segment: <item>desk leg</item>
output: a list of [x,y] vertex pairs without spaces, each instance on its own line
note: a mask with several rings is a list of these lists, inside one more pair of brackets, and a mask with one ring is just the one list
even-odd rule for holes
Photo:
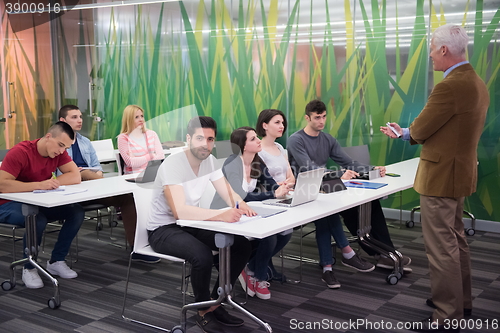
[[[233,307],[256,322],[270,333],[272,332],[271,326],[260,319],[244,308],[239,304],[232,300],[231,293],[232,287],[230,283],[230,248],[234,242],[234,235],[217,233],[215,236],[215,243],[219,250],[219,285],[218,292],[219,296],[217,300],[213,300],[188,304],[183,306],[181,313],[181,326],[182,332],[186,332],[187,312],[189,310],[195,310],[204,307],[209,307],[220,304],[225,300]],[[172,331],[176,330],[175,326]]]
[[392,259],[394,263],[394,271],[388,276],[386,280],[389,284],[393,285],[397,283],[399,279],[401,279],[404,273],[403,270],[403,255],[398,251],[377,240],[372,238],[370,234],[371,227],[370,223],[371,219],[371,202],[363,204],[359,206],[359,222],[358,237],[361,242],[365,245],[382,255],[384,255]]
[[10,268],[10,280],[4,281],[1,286],[5,292],[14,288],[16,284],[15,266],[23,265],[29,262],[32,265],[40,272],[51,281],[54,287],[54,296],[48,300],[48,306],[53,309],[59,308],[60,304],[60,297],[58,280],[56,279],[41,266],[37,263],[38,249],[36,230],[36,216],[38,212],[38,207],[24,204],[22,206],[22,212],[25,217],[25,223],[26,245],[25,252],[28,257],[11,263]]

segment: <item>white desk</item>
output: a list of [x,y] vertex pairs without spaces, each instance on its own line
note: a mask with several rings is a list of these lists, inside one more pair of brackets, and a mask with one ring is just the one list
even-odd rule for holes
[[[256,238],[263,238],[316,220],[372,201],[379,198],[413,187],[413,183],[419,158],[412,159],[387,166],[387,172],[395,173],[402,175],[399,177],[387,177],[389,176],[369,181],[372,182],[388,183],[388,185],[375,190],[367,189],[349,188],[345,191],[338,192],[327,194],[320,194],[317,200],[295,207],[287,209],[287,211],[264,219],[258,219],[245,223],[232,223],[205,221],[182,220],[176,221],[178,225],[205,229],[219,232]],[[249,205],[261,205],[267,207],[274,207],[257,202],[250,202]],[[355,180],[361,182],[364,180]]]
[[[419,159],[417,158],[387,166],[387,172],[400,174],[400,177],[386,177],[369,181],[389,184],[377,190],[368,189],[349,188],[345,191],[327,194],[320,194],[317,200],[296,207],[290,208],[285,212],[266,218],[257,219],[244,223],[231,223],[207,221],[178,220],[176,224],[220,232],[216,238],[216,244],[220,251],[220,288],[221,292],[217,301],[206,301],[206,307],[221,303],[224,299],[235,308],[249,317],[269,332],[272,332],[271,326],[255,316],[231,299],[231,289],[229,272],[230,270],[228,258],[233,235],[238,235],[257,238],[263,238],[345,210],[354,207],[360,206],[360,225],[369,224],[369,212],[371,208],[371,201],[408,188],[412,187]],[[395,262],[395,270],[388,278],[388,283],[390,278],[395,278],[396,283],[403,275],[402,256],[399,252],[393,253],[386,250],[382,247],[380,253],[388,254]],[[188,310],[195,309],[202,306],[196,303],[183,306],[181,313],[181,328],[186,329],[186,314]],[[375,241],[373,245],[368,234],[359,234],[361,241],[369,246],[373,246],[378,249],[380,245]],[[250,205],[262,205],[264,204],[251,201]]]
[[[119,151],[118,149],[113,149],[115,150],[97,151],[96,152],[97,158],[100,163],[105,163],[116,162],[116,154],[120,152]],[[163,151],[166,156],[179,151],[186,147],[187,146],[182,146],[184,147],[176,147],[168,149],[163,149]]]
[[135,175],[126,175],[99,179],[81,182],[80,184],[66,186],[69,189],[73,188],[82,189],[87,189],[87,191],[73,194],[65,195],[54,193],[34,193],[30,192],[14,193],[0,193],[0,198],[10,200],[16,201],[31,205],[50,208],[69,204],[82,202],[97,199],[115,196],[123,194],[132,193],[137,184],[125,181],[125,178],[133,178]]
[[132,176],[130,175],[124,176],[105,178],[83,182],[79,184],[66,186],[67,188],[88,189],[84,192],[65,195],[54,193],[34,193],[30,192],[14,193],[0,193],[0,198],[19,202],[23,203],[23,214],[25,217],[26,241],[28,250],[27,258],[13,262],[10,266],[10,280],[4,281],[1,286],[3,290],[9,290],[15,287],[16,282],[15,271],[16,266],[29,262],[45,276],[50,279],[54,287],[54,296],[48,302],[49,307],[55,309],[60,306],[60,302],[58,281],[36,262],[38,253],[36,241],[36,215],[38,211],[38,207],[45,207],[49,208],[86,201],[130,193],[139,185],[125,181],[125,178]]

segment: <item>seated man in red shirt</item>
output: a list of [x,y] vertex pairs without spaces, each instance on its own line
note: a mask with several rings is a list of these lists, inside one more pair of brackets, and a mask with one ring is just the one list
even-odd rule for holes
[[[63,122],[58,122],[52,126],[44,137],[31,141],[23,141],[14,146],[6,155],[0,167],[0,192],[4,193],[21,192],[30,192],[36,190],[48,190],[55,189],[62,185],[77,184],[81,182],[80,173],[76,165],[68,155],[65,149],[72,145],[75,135],[71,127]],[[51,259],[47,261],[47,269],[49,273],[65,278],[77,278],[77,273],[68,267],[65,262],[65,258],[70,248],[72,241],[77,234],[83,222],[84,216],[84,209],[78,203],[50,208],[39,207],[39,212],[36,216],[36,222],[37,244],[40,244],[42,235],[48,221],[57,220],[65,220],[51,255]],[[24,227],[25,219],[22,213],[22,203],[0,199],[0,222]],[[23,268],[22,279],[27,288],[43,288],[43,282],[39,276],[37,270],[29,263]],[[56,178],[52,176],[58,167],[63,174]],[[26,246],[26,239],[24,239],[24,249]]]

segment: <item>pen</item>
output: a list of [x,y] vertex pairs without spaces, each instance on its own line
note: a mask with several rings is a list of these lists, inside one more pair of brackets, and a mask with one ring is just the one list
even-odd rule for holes
[[350,181],[351,184],[362,185],[364,184],[360,182],[358,182]]
[[52,172],[52,177],[50,178],[55,179],[57,178],[55,172]]
[[239,204],[237,200],[236,203],[235,208],[238,209],[239,209]]

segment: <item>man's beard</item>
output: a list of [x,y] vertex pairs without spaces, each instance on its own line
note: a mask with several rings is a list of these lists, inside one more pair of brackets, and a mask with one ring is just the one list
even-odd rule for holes
[[211,152],[212,151],[205,147],[197,147],[195,148],[191,146],[190,149],[191,153],[198,159],[201,160],[205,160],[209,156]]

